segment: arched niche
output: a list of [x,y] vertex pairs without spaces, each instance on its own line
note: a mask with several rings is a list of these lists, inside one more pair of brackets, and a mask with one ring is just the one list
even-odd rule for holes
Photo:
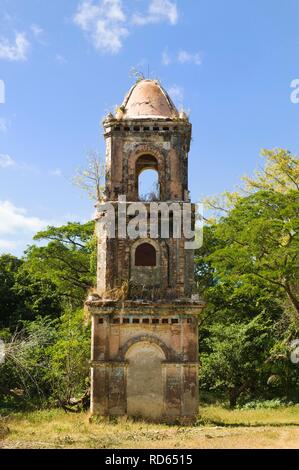
[[157,265],[157,255],[156,248],[151,244],[147,242],[145,242],[138,245],[135,250],[135,255],[134,264],[135,266],[150,267],[156,267]]
[[131,247],[131,261],[130,266],[131,274],[130,276],[131,280],[135,286],[140,286],[140,288],[153,287],[161,287],[161,252],[159,244],[153,239],[148,238],[138,240],[133,243]]
[[162,369],[162,363],[166,358],[162,349],[158,344],[145,340],[133,344],[127,351],[125,357],[128,364],[127,369],[127,414],[131,416],[154,419],[158,419],[163,415],[164,405],[164,387]]

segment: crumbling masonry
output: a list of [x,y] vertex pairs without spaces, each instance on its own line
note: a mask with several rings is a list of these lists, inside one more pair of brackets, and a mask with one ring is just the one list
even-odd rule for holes
[[[198,410],[198,315],[204,306],[192,296],[194,271],[192,250],[185,250],[185,238],[175,239],[171,230],[168,238],[125,239],[102,236],[98,238],[98,257],[97,294],[90,297],[86,303],[92,318],[91,405],[91,413],[101,415],[128,415],[159,421],[193,420]],[[156,80],[141,80],[134,85],[115,115],[109,114],[103,122],[106,147],[106,178],[105,199],[115,205],[116,214],[118,195],[125,195],[128,203],[139,200],[138,183],[140,174],[147,169],[157,170],[159,180],[159,201],[189,203],[188,180],[188,157],[191,135],[191,125],[185,113],[179,113],[166,92]],[[102,215],[100,206],[96,217],[99,223]]]

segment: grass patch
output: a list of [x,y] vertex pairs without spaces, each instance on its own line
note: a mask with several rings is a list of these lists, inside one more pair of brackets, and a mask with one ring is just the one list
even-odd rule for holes
[[201,408],[200,413],[199,423],[206,424],[211,424],[223,426],[299,426],[299,408],[298,404],[293,406],[282,406],[278,408],[263,408],[259,407],[255,409],[250,409],[244,408],[231,410],[220,406],[210,406]]
[[123,417],[112,420],[105,418],[90,418],[89,413],[69,414],[57,409],[22,413],[15,413],[0,419],[0,426],[4,431],[0,435],[0,447],[5,448],[98,448],[121,449],[148,448],[153,449],[176,448],[298,448],[299,436],[299,406],[283,407],[276,409],[243,409],[231,410],[218,406],[207,406],[200,409],[200,417],[196,426],[171,426],[164,424],[159,425],[140,421],[136,421]]

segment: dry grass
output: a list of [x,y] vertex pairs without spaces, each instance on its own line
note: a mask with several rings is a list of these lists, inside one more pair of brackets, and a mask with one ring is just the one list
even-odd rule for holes
[[299,406],[280,407],[275,409],[238,409],[232,410],[218,406],[211,406],[207,407],[203,407],[200,414],[202,422],[224,426],[272,426],[272,427],[285,425],[292,426],[299,426]]
[[15,414],[0,420],[0,447],[5,448],[123,448],[135,449],[140,448],[154,449],[201,448],[299,448],[299,407],[289,407],[272,410],[236,410],[232,411],[219,407],[210,407],[202,408],[198,426],[184,427],[151,424],[143,422],[137,422],[124,418],[120,418],[112,422],[107,419],[94,419],[90,421],[88,413],[75,415],[67,414],[59,410],[41,411],[29,413]]

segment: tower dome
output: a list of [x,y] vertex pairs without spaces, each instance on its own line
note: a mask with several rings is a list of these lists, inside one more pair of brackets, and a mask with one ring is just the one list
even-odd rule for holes
[[123,119],[134,119],[151,118],[170,119],[178,117],[178,112],[174,104],[168,94],[156,80],[145,79],[136,83],[131,89],[127,95],[121,107]]

